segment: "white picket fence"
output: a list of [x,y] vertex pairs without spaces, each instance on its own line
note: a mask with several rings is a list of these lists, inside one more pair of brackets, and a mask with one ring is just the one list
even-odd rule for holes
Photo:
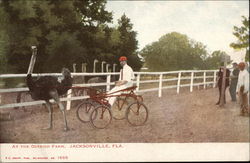
[[[207,85],[212,85],[214,88],[216,84],[216,77],[218,70],[184,70],[182,71],[158,72],[135,72],[136,80],[135,78],[134,83],[137,87],[136,92],[138,93],[154,91],[158,91],[158,97],[162,97],[162,90],[167,89],[176,88],[177,93],[179,93],[181,87],[190,87],[190,92],[192,92],[194,86],[201,86],[205,89]],[[106,86],[106,91],[109,91],[111,85],[114,85],[114,82],[111,82],[111,76],[120,74],[117,72],[114,73],[72,73],[72,77],[81,76],[106,76],[106,83],[100,83],[84,84],[86,83],[78,84],[74,84],[73,87],[79,87],[100,86]],[[19,92],[28,91],[28,88],[9,88],[7,89],[0,89],[0,109],[18,107],[36,105],[43,104],[45,101],[36,101],[19,103],[1,104],[1,94],[15,92]],[[85,99],[89,96],[81,96],[71,97],[71,88],[68,92],[67,98],[61,98],[61,101],[67,101],[67,109],[69,109],[71,105],[71,101],[76,100]],[[25,78],[27,74],[0,74],[0,80],[6,78]],[[141,89],[141,84],[147,84],[150,83],[158,83],[157,87],[145,89]],[[48,75],[57,76],[61,76],[61,73],[43,73],[41,74],[32,74],[33,77],[40,76],[44,76]],[[175,81],[178,83],[171,85],[163,86],[163,82],[168,82],[171,81]],[[146,79],[146,81],[144,76],[150,76],[151,79]],[[199,79],[203,82],[195,82],[195,79]],[[186,80],[185,84],[181,84],[182,80]],[[203,75],[196,75],[201,74]],[[207,80],[210,79],[210,81]],[[50,101],[53,102],[53,100]]]

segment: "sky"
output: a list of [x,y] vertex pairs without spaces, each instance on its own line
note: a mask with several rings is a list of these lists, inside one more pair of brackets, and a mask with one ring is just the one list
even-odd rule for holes
[[190,38],[202,43],[207,46],[207,51],[211,54],[213,51],[218,50],[224,51],[231,56],[231,60],[238,62],[243,61],[245,54],[245,50],[236,51],[228,45],[231,43],[237,41],[236,37],[233,34],[233,26],[242,26],[242,20],[241,16],[249,17],[249,3],[247,0],[237,1],[168,1],[122,1],[107,1],[106,8],[108,11],[113,12],[113,24],[116,25],[118,24],[117,20],[124,14],[130,19],[133,26],[133,30],[137,32],[137,38],[139,45],[139,51],[146,46],[146,45],[158,40],[161,36],[174,31],[186,35]]

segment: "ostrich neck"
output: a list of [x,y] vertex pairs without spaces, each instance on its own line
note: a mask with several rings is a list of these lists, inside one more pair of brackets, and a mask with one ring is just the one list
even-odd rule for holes
[[87,65],[86,64],[82,64],[82,72],[86,72],[87,66],[86,68]]
[[96,62],[94,62],[94,66],[93,71],[95,74],[96,70]]
[[103,74],[104,70],[104,63],[102,63],[101,71]]
[[36,50],[34,50],[32,55],[31,58],[28,70],[27,74],[32,74],[36,60]]
[[72,84],[72,80],[71,76],[66,75],[68,76],[63,76],[62,83],[64,86],[71,86]]
[[109,72],[109,65],[107,63],[106,68],[106,72]]

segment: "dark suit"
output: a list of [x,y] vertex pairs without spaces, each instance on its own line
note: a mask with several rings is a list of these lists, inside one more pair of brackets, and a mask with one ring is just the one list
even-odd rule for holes
[[[223,68],[220,68],[218,74],[218,81],[217,85],[218,83],[219,93],[219,99],[217,103],[218,104],[220,103],[221,95],[222,88],[223,74]],[[226,89],[229,85],[229,81],[230,71],[229,69],[226,69],[226,80],[225,84],[224,97],[224,103],[226,103],[226,98],[225,93]]]
[[233,77],[231,80],[230,86],[229,89],[232,100],[232,101],[236,101],[236,89],[238,80],[239,70],[240,69],[236,68],[232,71]]

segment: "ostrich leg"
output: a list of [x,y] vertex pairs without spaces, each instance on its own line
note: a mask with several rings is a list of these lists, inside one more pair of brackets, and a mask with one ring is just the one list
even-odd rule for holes
[[42,129],[44,130],[52,129],[52,116],[53,108],[51,106],[50,102],[48,101],[47,100],[45,104],[49,112],[49,126],[45,128]]
[[65,111],[65,109],[63,105],[59,100],[58,103],[59,107],[62,112],[64,120],[65,127],[64,128],[65,131],[69,130],[68,126],[67,125],[67,121]]
[[63,115],[64,121],[64,125],[65,125],[64,129],[65,131],[69,130],[68,126],[67,125],[67,119],[66,118],[65,109],[63,105],[60,100],[59,96],[56,90],[55,91],[51,91],[50,94],[51,96],[55,101],[58,105]]

